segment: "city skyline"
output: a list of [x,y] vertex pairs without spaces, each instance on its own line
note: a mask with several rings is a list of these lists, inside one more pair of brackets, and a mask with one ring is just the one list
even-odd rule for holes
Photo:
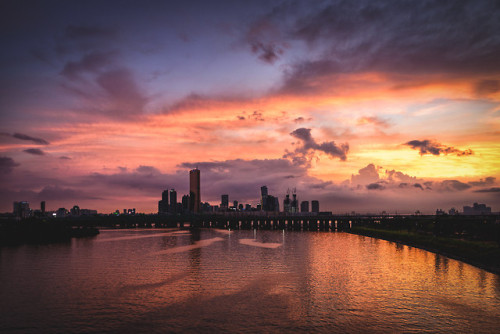
[[467,1],[452,3],[437,1],[403,3],[388,1],[319,2],[257,1],[238,3],[227,1],[177,3],[150,1],[144,3],[28,1],[4,1],[2,6],[2,34],[0,118],[0,212],[10,212],[14,201],[58,203],[57,208],[79,206],[109,213],[124,207],[147,213],[158,212],[158,200],[165,187],[177,190],[178,198],[192,191],[186,174],[192,169],[202,169],[201,202],[220,203],[222,193],[242,203],[262,204],[261,186],[266,185],[282,206],[285,190],[296,188],[300,199],[319,200],[322,212],[372,212],[433,213],[438,209],[461,208],[472,203],[486,203],[495,212],[500,211],[500,30],[500,7],[493,1]]

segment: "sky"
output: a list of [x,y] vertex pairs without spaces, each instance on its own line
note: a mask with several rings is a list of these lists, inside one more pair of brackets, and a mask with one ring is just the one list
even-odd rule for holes
[[157,212],[162,190],[176,188],[179,198],[189,190],[189,169],[201,169],[201,200],[218,206],[221,194],[228,194],[230,200],[257,205],[263,184],[282,202],[288,189],[296,190],[299,201],[320,200],[320,211],[372,213],[388,212],[409,213],[430,213],[480,202],[500,212],[500,3],[496,1],[81,1],[42,1],[6,0],[0,2],[1,45],[0,64],[0,212],[11,212],[13,201],[28,201],[34,210],[45,199],[48,211],[75,205],[105,213],[132,207],[141,212]]

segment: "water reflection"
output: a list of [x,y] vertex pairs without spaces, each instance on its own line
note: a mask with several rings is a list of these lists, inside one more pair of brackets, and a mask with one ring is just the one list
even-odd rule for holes
[[[0,292],[0,331],[16,332],[15,328],[24,327],[20,332],[155,332],[335,332],[491,332],[497,330],[500,313],[500,280],[498,276],[448,258],[418,249],[371,238],[339,233],[272,231],[240,231],[192,230],[163,232],[139,231],[104,232],[91,242],[75,242],[66,246],[7,249],[2,249],[0,267],[2,288]],[[124,242],[103,242],[98,239],[118,239]]]

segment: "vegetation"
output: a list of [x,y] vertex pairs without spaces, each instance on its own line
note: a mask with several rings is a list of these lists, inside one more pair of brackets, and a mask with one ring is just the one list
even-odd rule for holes
[[397,230],[380,227],[353,226],[350,231],[351,233],[368,236],[401,243],[439,253],[471,264],[496,273],[500,273],[500,248],[497,242],[486,240],[469,240],[455,236],[440,236],[419,231]]

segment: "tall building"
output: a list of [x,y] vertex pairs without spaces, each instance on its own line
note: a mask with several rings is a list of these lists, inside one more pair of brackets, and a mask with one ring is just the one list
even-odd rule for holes
[[177,194],[175,190],[176,189],[171,189],[169,195],[170,193],[170,201],[169,212],[174,213],[176,213],[177,209]]
[[309,201],[302,201],[300,205],[300,211],[303,212],[309,212]]
[[286,196],[283,202],[284,210],[285,213],[291,213],[291,204],[290,195],[288,194],[286,194]]
[[315,200],[311,201],[311,212],[315,212],[318,213],[319,211],[319,201]]
[[221,194],[221,209],[225,210],[228,209],[229,205],[229,196],[227,194],[223,194],[222,196]]
[[45,201],[41,201],[41,212],[43,216],[45,213],[45,208],[46,204],[45,206]]
[[267,211],[268,203],[267,204],[268,194],[268,190],[267,186],[262,186],[261,189],[261,207],[262,209]]
[[296,193],[294,193],[292,194],[293,198],[291,202],[291,213],[297,213],[299,208],[298,207],[298,202]]
[[[162,201],[161,199],[158,203],[158,213],[167,213],[169,210],[168,194],[168,190],[164,190],[162,193]],[[125,209],[124,212],[125,215],[127,213]]]
[[183,195],[182,198],[182,212],[185,213],[189,211],[190,207],[190,196],[188,195]]
[[196,168],[190,171],[190,211],[195,213],[199,213],[200,211],[201,196],[200,187],[200,170]]
[[464,206],[463,208],[465,216],[466,215],[478,215],[491,214],[491,207],[488,207],[484,204],[482,204],[474,203],[472,207],[468,206]]
[[31,215],[31,211],[29,207],[29,203],[25,201],[20,201],[22,202],[14,202],[13,205],[13,214],[17,217],[23,218],[27,218]]

